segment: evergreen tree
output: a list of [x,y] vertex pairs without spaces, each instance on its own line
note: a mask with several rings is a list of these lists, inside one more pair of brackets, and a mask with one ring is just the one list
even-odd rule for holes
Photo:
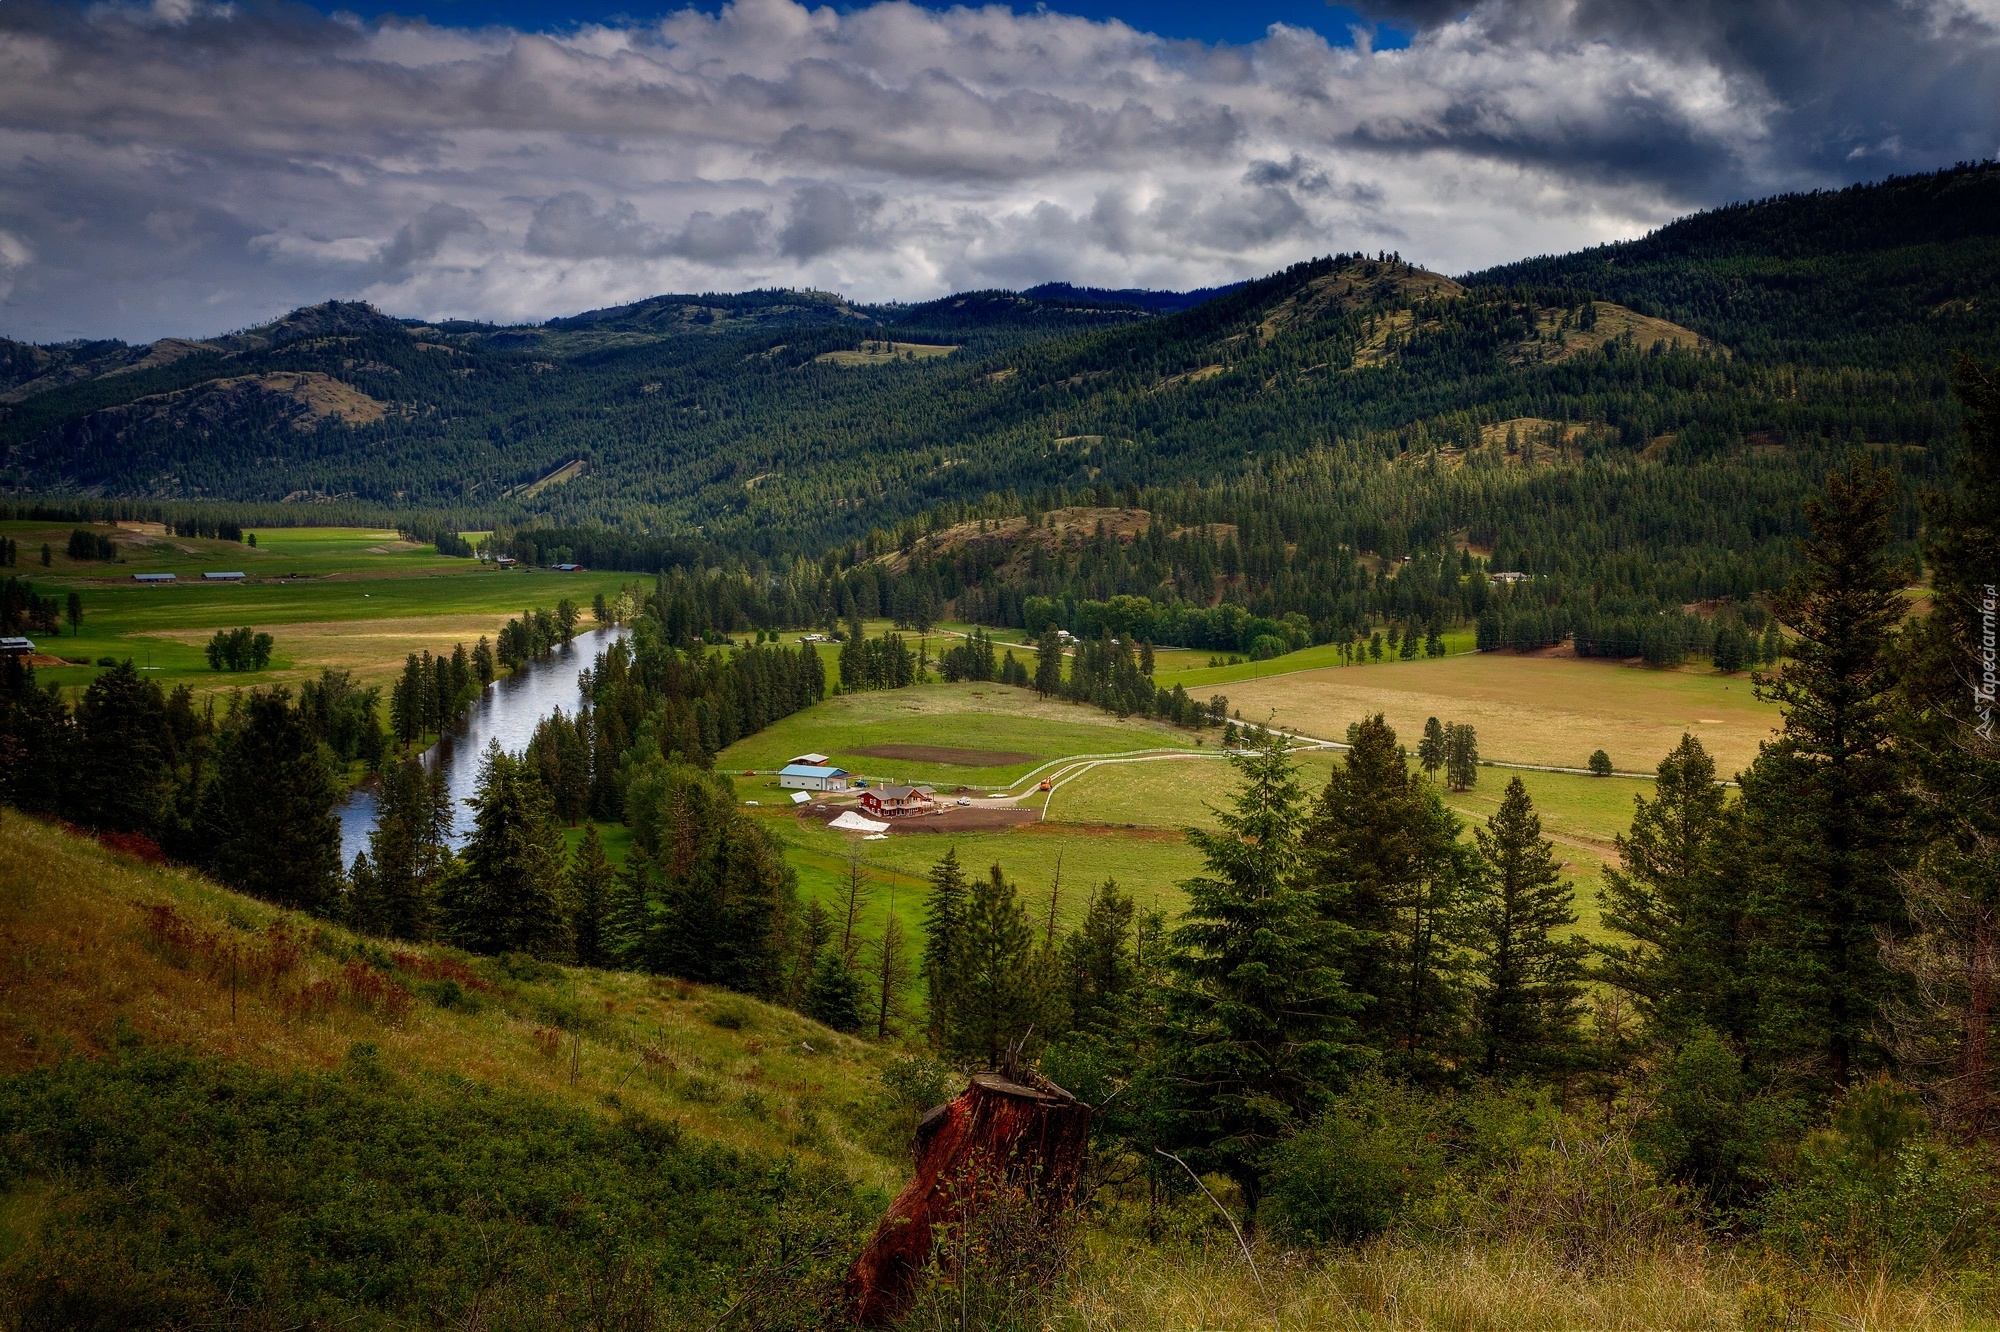
[[1905,865],[1911,812],[1891,725],[1894,677],[1889,650],[1891,634],[1904,612],[1900,570],[1886,554],[1897,500],[1893,477],[1865,461],[1828,478],[1823,496],[1807,505],[1812,528],[1803,566],[1774,603],[1777,615],[1796,635],[1791,658],[1775,676],[1759,677],[1759,696],[1781,704],[1784,722],[1741,780],[1749,838],[1759,852],[1752,910],[1763,924],[1755,955],[1762,1000],[1761,1044],[1773,1059],[1810,1058],[1833,1086],[1845,1088],[1862,1068],[1878,1062],[1872,1032],[1896,981],[1881,959],[1880,943],[1904,927],[1896,874]]
[[1318,918],[1311,895],[1297,886],[1303,795],[1282,739],[1267,734],[1256,748],[1231,758],[1242,779],[1231,810],[1218,813],[1222,830],[1189,829],[1186,835],[1202,856],[1208,873],[1183,883],[1189,905],[1173,936],[1158,1070],[1166,1145],[1188,1149],[1197,1167],[1223,1172],[1239,1185],[1254,1216],[1264,1158],[1268,1148],[1322,1108],[1356,1058],[1352,1014],[1359,1005],[1327,958],[1352,942]]
[[587,824],[583,839],[571,861],[567,894],[575,959],[583,965],[601,967],[611,964],[610,919],[617,874],[605,855],[595,822]]
[[1446,759],[1445,763],[1448,784],[1455,791],[1470,790],[1477,783],[1479,758],[1475,730],[1469,723],[1451,723],[1445,729]]
[[990,1069],[997,1069],[1010,1048],[1027,1039],[1041,1012],[1041,978],[1035,973],[1033,932],[1014,887],[995,864],[987,877],[974,882],[967,903],[965,921],[954,965],[956,976],[946,1050]]
[[1051,626],[1045,630],[1037,641],[1034,689],[1043,698],[1055,697],[1061,693],[1063,681],[1063,655],[1061,641]]
[[934,1044],[943,1044],[951,1025],[952,1002],[958,979],[957,963],[967,908],[968,885],[953,846],[928,873],[930,885],[926,902],[924,946],[919,971],[927,993],[927,1029]]
[[1419,764],[1428,778],[1434,779],[1437,772],[1445,767],[1447,750],[1444,730],[1437,717],[1433,716],[1427,719],[1417,751]]
[[1541,835],[1540,823],[1520,777],[1508,784],[1500,809],[1475,834],[1484,866],[1474,884],[1469,943],[1475,955],[1481,1067],[1489,1075],[1561,1070],[1574,1051],[1588,944],[1558,933],[1576,924],[1572,890],[1562,881],[1552,844]]
[[1603,924],[1633,941],[1599,946],[1601,978],[1635,998],[1650,1034],[1676,1047],[1704,1026],[1741,1042],[1749,1035],[1751,999],[1747,966],[1748,926],[1742,849],[1711,759],[1698,739],[1688,734],[1660,764],[1653,798],[1635,795],[1632,826],[1616,840],[1622,867],[1606,866],[1600,895]]
[[1108,879],[1093,894],[1081,925],[1063,940],[1061,970],[1065,985],[1069,1024],[1072,1031],[1108,1036],[1115,1033],[1126,1016],[1127,1000],[1138,976],[1132,951],[1136,903],[1121,892],[1115,880]]
[[855,971],[847,966],[837,948],[827,947],[818,957],[807,993],[805,1010],[808,1016],[838,1031],[853,1032],[860,1029],[863,981]]
[[441,899],[444,935],[467,950],[492,954],[520,951],[546,957],[566,957],[571,944],[562,899],[564,861],[559,833],[544,789],[516,758],[506,754],[494,740],[483,758],[477,795],[471,800],[475,823],[458,872],[447,881]]
[[100,673],[85,690],[75,713],[75,747],[67,762],[68,798],[65,803],[70,817],[85,828],[157,834],[164,824],[170,799],[168,766],[174,746],[167,727],[166,696],[157,683],[139,674],[130,659]]
[[289,907],[322,912],[334,905],[340,877],[339,826],[334,810],[342,795],[330,758],[303,716],[292,706],[288,689],[251,690],[235,725],[225,730],[215,771],[203,797],[200,835],[204,867],[234,888]]
[[453,818],[442,769],[428,773],[419,758],[407,757],[388,767],[377,797],[376,827],[370,833],[369,874],[355,876],[349,898],[349,917],[357,929],[394,939],[421,940],[431,936],[436,892],[453,859],[448,842]]
[[71,591],[66,595],[66,616],[72,636],[80,633],[83,616],[82,600],[79,592]]
[[1448,1056],[1461,1000],[1455,944],[1463,929],[1462,882],[1468,875],[1457,822],[1434,790],[1412,778],[1394,732],[1379,714],[1354,727],[1346,760],[1334,768],[1305,828],[1302,845],[1305,876],[1319,912],[1345,942],[1330,955],[1348,988],[1365,1003],[1356,1020],[1361,1034],[1406,1073],[1435,1073]]
[[812,898],[800,914],[796,950],[787,992],[789,1003],[806,1012],[807,992],[817,968],[820,956],[832,939],[833,923],[831,915],[817,898]]

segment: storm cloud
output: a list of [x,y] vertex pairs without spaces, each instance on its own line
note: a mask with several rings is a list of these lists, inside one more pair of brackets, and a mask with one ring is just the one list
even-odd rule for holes
[[1248,46],[1206,46],[1056,13],[882,3],[843,14],[770,0],[558,35],[329,18],[304,7],[167,0],[149,6],[11,0],[0,8],[0,333],[36,339],[216,332],[336,295],[415,315],[532,320],[666,291],[814,285],[869,299],[922,299],[960,288],[1045,281],[1182,288],[1250,276],[1316,252],[1389,249],[1448,271],[1637,234],[1689,209],[1756,194],[1845,183],[2000,153],[2000,1],[1489,0],[1483,4],[1381,3],[1374,12],[1413,33],[1407,48],[1343,45],[1282,25]]

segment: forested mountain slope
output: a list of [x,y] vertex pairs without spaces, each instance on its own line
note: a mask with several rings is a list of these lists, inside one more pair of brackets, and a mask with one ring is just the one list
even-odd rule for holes
[[[249,501],[348,499],[431,509],[442,523],[612,527],[690,535],[744,551],[810,553],[932,508],[1012,491],[1019,496],[1183,486],[1258,488],[1303,468],[1337,487],[1383,486],[1364,472],[1415,460],[1445,478],[1483,457],[1495,460],[1482,505],[1507,508],[1514,489],[1542,492],[1556,524],[1613,520],[1648,469],[1757,469],[1774,502],[1803,491],[1833,445],[1885,445],[1911,478],[1937,476],[1957,419],[1947,390],[1948,352],[2000,353],[2000,167],[1984,165],[1831,194],[1788,197],[1692,217],[1640,241],[1453,279],[1379,256],[1317,259],[1162,316],[1159,294],[1074,290],[969,293],[914,307],[865,307],[822,292],[663,297],[528,328],[400,322],[358,305],[320,305],[233,337],[150,347],[1,348],[0,473],[14,490]],[[1468,526],[1444,481],[1392,486],[1400,499],[1377,520],[1405,531]]]

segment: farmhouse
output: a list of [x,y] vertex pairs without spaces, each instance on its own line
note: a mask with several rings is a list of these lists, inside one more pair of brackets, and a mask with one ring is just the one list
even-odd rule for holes
[[1527,581],[1529,575],[1524,572],[1512,571],[1494,572],[1489,575],[1490,581],[1496,583],[1510,584],[1519,583]]
[[880,817],[892,817],[933,812],[938,807],[933,788],[926,786],[885,785],[877,789],[864,791],[861,797],[861,805],[870,813]]
[[162,584],[171,583],[176,580],[176,575],[172,573],[138,573],[133,575],[133,580],[145,584]]
[[223,572],[204,572],[203,577],[204,581],[221,582],[231,582],[244,580],[245,574],[239,571],[225,571]]
[[826,791],[843,791],[847,789],[850,774],[836,767],[795,762],[780,769],[779,776],[781,788],[799,790]]

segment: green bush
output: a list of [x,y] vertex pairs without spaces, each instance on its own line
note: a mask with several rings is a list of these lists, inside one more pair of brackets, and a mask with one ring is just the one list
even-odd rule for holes
[[1591,754],[1588,760],[1588,768],[1593,775],[1606,778],[1614,773],[1614,765],[1607,752],[1601,748]]
[[1667,1177],[1691,1186],[1715,1210],[1726,1216],[1753,1202],[1768,1185],[1774,1156],[1798,1137],[1803,1126],[1801,1106],[1787,1098],[1758,1095],[1738,1056],[1714,1031],[1702,1030],[1663,1069],[1654,1088],[1652,1111],[1639,1125],[1635,1135],[1640,1156]]
[[1265,1206],[1272,1226],[1290,1238],[1309,1243],[1354,1243],[1384,1231],[1397,1222],[1413,1198],[1432,1189],[1445,1170],[1445,1155],[1432,1122],[1435,1116],[1430,1103],[1417,1093],[1372,1079],[1360,1084],[1348,1098],[1273,1150],[1267,1162]]
[[953,1093],[953,1086],[957,1079],[950,1065],[929,1055],[906,1055],[893,1060],[882,1072],[881,1081],[893,1100],[902,1108],[921,1114],[949,1099]]
[[339,1073],[275,1074],[136,1048],[98,1061],[77,1060],[0,1081],[0,1192],[41,1200],[0,1261],[0,1300],[9,1328],[279,1327],[283,1326],[707,1327],[739,1298],[735,1326],[820,1327],[840,1269],[876,1210],[836,1175],[687,1142],[673,1125],[639,1116],[613,1122],[455,1078],[440,1084],[396,1078],[371,1048],[357,1046]]
[[1993,1180],[1966,1154],[1927,1138],[1923,1113],[1915,1096],[1885,1079],[1849,1090],[1829,1127],[1808,1135],[1791,1175],[1766,1199],[1762,1214],[1764,1240],[1799,1261],[1851,1270],[1885,1269],[1903,1276],[1959,1265],[1981,1251],[1991,1260],[2000,1209]]

